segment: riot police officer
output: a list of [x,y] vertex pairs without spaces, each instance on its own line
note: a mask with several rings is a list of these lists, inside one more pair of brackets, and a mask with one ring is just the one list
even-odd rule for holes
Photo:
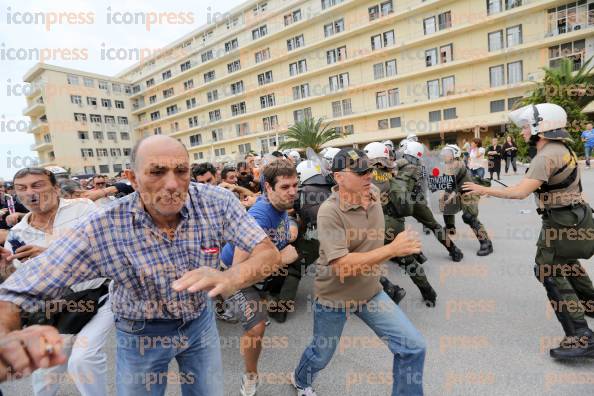
[[480,197],[475,195],[467,194],[462,190],[463,184],[467,182],[473,182],[474,180],[461,158],[461,149],[456,145],[446,145],[442,150],[441,155],[445,162],[445,174],[454,176],[455,182],[455,190],[445,200],[447,203],[448,209],[444,211],[444,220],[446,225],[446,229],[455,229],[455,214],[462,210],[462,220],[472,229],[480,244],[480,248],[477,252],[477,256],[486,256],[493,253],[493,246],[488,234],[483,224],[479,221],[478,216],[479,212],[478,205]]
[[[523,199],[535,192],[539,212],[542,217],[542,228],[537,244],[535,274],[545,287],[550,303],[566,335],[559,347],[549,350],[552,358],[563,359],[594,357],[594,335],[583,315],[593,316],[594,288],[590,279],[577,259],[591,257],[594,253],[594,241],[590,238],[576,238],[571,235],[592,235],[594,228],[592,210],[583,198],[580,174],[576,155],[567,143],[570,136],[566,130],[567,114],[563,108],[554,104],[544,103],[523,107],[510,113],[509,118],[514,124],[522,129],[523,137],[530,146],[534,155],[524,179],[517,185],[502,189],[496,189],[468,183],[463,187],[467,191],[507,199]],[[584,306],[589,307],[585,313]]]
[[[393,166],[390,162],[389,155],[390,150],[384,143],[374,142],[367,145],[364,149],[369,159],[370,165],[373,165],[372,183],[379,188],[382,205],[384,213],[386,236],[386,243],[390,242],[401,232],[405,231],[405,226],[404,217],[399,216],[398,203],[390,199],[393,195],[394,184],[397,183],[392,172]],[[428,280],[421,265],[426,259],[423,254],[404,257],[396,257],[391,260],[400,265],[408,274],[413,282],[419,289],[427,306],[431,307],[435,306],[437,295]],[[382,279],[382,284],[386,283],[388,279]]]
[[410,135],[400,144],[402,158],[396,161],[397,170],[396,177],[411,184],[412,188],[408,191],[412,204],[412,209],[411,213],[407,215],[413,217],[425,227],[432,232],[438,241],[445,247],[453,261],[457,262],[461,261],[463,257],[463,253],[453,242],[448,236],[446,231],[435,218],[431,210],[428,206],[423,183],[425,176],[422,160],[425,151],[423,145],[415,140],[416,135]]

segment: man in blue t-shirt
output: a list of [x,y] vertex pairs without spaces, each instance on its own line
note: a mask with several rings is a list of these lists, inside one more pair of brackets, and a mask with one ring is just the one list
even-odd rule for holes
[[586,130],[582,132],[581,136],[582,142],[584,142],[586,165],[590,169],[590,156],[594,147],[594,129],[592,123],[588,123],[586,126]]
[[[290,222],[287,211],[292,208],[297,195],[298,180],[295,166],[288,159],[277,159],[264,167],[262,173],[264,180],[264,196],[260,197],[248,212],[257,222],[270,238],[281,253],[282,262],[285,267],[297,260],[298,256],[297,252],[291,244]],[[240,344],[241,353],[244,357],[246,369],[241,382],[240,395],[245,396],[252,396],[256,393],[258,382],[257,364],[261,349],[261,341],[265,331],[267,316],[267,309],[261,301],[260,290],[255,285],[241,290],[225,301],[234,314],[239,317],[244,330]],[[221,254],[221,261],[227,267],[238,265],[248,257],[248,253],[236,248],[232,244],[228,244],[223,247]],[[278,303],[275,309],[293,309],[289,306],[285,306],[283,301]],[[268,264],[262,263],[263,267]]]

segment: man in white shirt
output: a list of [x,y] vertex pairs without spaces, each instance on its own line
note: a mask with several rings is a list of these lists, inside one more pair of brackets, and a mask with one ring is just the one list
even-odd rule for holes
[[[15,189],[20,201],[31,211],[21,221],[10,230],[2,254],[12,253],[7,258],[8,266],[0,269],[3,274],[9,274],[20,266],[27,266],[27,260],[40,254],[55,240],[66,234],[80,221],[84,221],[87,216],[98,209],[92,201],[85,199],[61,200],[55,177],[50,171],[40,168],[24,168],[14,176]],[[106,355],[103,349],[107,334],[114,324],[107,293],[99,299],[100,309],[75,337],[71,335],[64,335],[64,352],[69,358],[66,364],[47,369],[38,369],[33,374],[33,387],[35,395],[54,395],[58,392],[60,384],[68,378],[64,375],[66,370],[83,396],[107,395],[106,380]],[[73,285],[72,291],[79,291],[98,288],[105,283],[106,278],[99,278]]]

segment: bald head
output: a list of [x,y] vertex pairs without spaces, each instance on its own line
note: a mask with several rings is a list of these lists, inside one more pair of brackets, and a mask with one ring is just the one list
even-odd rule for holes
[[184,157],[189,161],[189,155],[184,145],[176,139],[165,135],[156,135],[143,138],[136,143],[131,153],[131,162],[132,168],[136,171],[142,167],[143,162],[149,159],[163,159],[169,157],[179,158]]

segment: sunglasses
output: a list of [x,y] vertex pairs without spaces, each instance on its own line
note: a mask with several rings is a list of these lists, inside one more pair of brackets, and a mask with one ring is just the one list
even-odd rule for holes
[[358,176],[363,176],[371,174],[373,172],[373,168],[369,168],[361,171],[355,171],[351,170],[347,171],[343,171],[343,172],[348,173],[353,173]]

